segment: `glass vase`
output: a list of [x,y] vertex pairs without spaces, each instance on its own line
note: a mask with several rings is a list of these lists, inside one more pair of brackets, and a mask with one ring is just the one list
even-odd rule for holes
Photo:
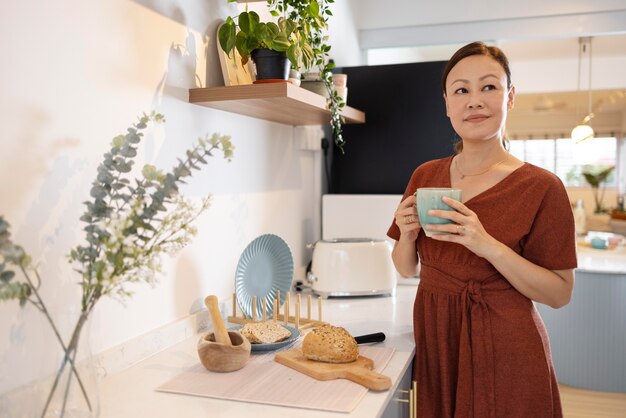
[[0,378],[0,418],[97,418],[100,410],[98,384],[98,379],[90,345],[90,322],[77,309],[65,308],[60,312],[41,312],[29,307],[17,313],[3,334],[8,336],[0,351],[0,370],[4,371]]
[[55,352],[55,366],[54,373],[46,379],[42,387],[42,395],[41,418],[96,418],[100,415],[98,377],[91,350],[90,341],[90,321],[82,313],[71,315],[63,320],[70,323],[68,337],[62,345],[57,339],[51,347]]

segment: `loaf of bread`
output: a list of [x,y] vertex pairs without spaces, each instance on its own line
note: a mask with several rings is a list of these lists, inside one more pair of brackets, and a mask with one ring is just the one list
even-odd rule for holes
[[358,358],[358,346],[356,341],[348,331],[341,327],[337,327],[327,324],[325,324],[313,330],[306,335],[302,344],[302,351],[305,357],[311,360],[333,363],[346,363],[354,361]]
[[240,333],[246,337],[251,344],[263,344],[274,343],[285,340],[291,336],[291,332],[280,324],[270,321],[266,321],[264,322],[247,323],[241,328]]

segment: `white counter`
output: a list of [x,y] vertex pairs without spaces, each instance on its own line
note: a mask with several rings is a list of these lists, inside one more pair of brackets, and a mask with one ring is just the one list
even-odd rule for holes
[[[202,417],[247,417],[251,415],[281,417],[327,417],[346,416],[344,414],[189,396],[158,392],[155,388],[197,363],[196,344],[198,336],[194,335],[126,369],[106,377],[101,384],[101,418],[119,418],[148,416],[152,418],[182,416],[187,418]],[[324,302],[324,321],[346,327],[354,336],[382,331],[388,338],[382,345],[395,347],[396,351],[383,373],[389,376],[394,384],[391,390],[381,393],[369,392],[352,413],[347,415],[351,418],[362,418],[379,417],[392,399],[398,396],[395,392],[398,382],[410,364],[415,352],[412,327],[412,310],[416,289],[417,279],[404,280],[407,285],[398,285],[395,297],[329,299]],[[580,245],[578,253],[578,271],[584,273],[626,274],[626,248],[611,250],[597,250]],[[558,335],[554,334],[552,339],[559,340]]]
[[622,246],[615,249],[607,249],[601,250],[579,245],[577,254],[578,266],[577,271],[589,273],[626,274],[626,247]]
[[178,416],[187,418],[202,417],[230,418],[256,416],[289,417],[326,417],[347,416],[351,418],[362,418],[379,417],[392,399],[398,395],[394,393],[400,379],[411,363],[414,353],[414,345],[412,323],[412,310],[416,289],[415,285],[398,285],[395,297],[382,297],[331,299],[324,301],[323,320],[344,327],[354,336],[382,331],[386,334],[387,340],[380,344],[394,347],[396,351],[383,373],[392,379],[394,386],[388,392],[368,392],[353,412],[347,415],[343,414],[190,396],[156,392],[155,388],[198,362],[196,350],[197,334],[125,370],[106,377],[101,384],[101,418],[149,417],[153,418]]

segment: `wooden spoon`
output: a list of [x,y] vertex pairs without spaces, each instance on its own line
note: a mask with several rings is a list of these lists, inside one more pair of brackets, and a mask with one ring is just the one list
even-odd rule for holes
[[213,328],[216,343],[225,344],[223,345],[231,346],[231,340],[220,313],[219,311],[218,300],[215,295],[210,295],[205,298],[205,304],[209,311]]

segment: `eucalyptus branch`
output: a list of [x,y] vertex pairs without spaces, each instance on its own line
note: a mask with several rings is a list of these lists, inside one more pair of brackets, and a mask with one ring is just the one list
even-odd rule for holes
[[[148,122],[164,121],[162,114],[143,115],[125,134],[114,138],[109,152],[105,153],[90,191],[91,200],[84,202],[86,210],[79,220],[84,222],[86,244],[77,246],[70,251],[67,259],[77,265],[76,270],[81,276],[81,311],[68,342],[64,341],[39,291],[42,281],[36,268],[32,268],[34,278],[29,270],[30,258],[21,247],[13,244],[9,231],[9,225],[0,215],[0,301],[17,299],[21,306],[29,302],[45,316],[64,354],[41,415],[45,416],[57,391],[62,391],[61,417],[65,413],[70,388],[75,376],[90,411],[92,406],[85,387],[75,365],[81,332],[97,302],[104,295],[121,299],[132,295],[125,285],[138,282],[155,283],[155,273],[161,269],[160,255],[172,254],[189,243],[197,230],[191,225],[209,205],[209,198],[204,198],[198,208],[180,195],[179,188],[192,173],[208,162],[207,157],[211,157],[216,150],[220,150],[229,162],[232,157],[234,148],[229,137],[216,134],[200,139],[167,174],[150,165],[142,169],[143,178],[131,183],[129,178],[141,139]],[[6,267],[18,266],[24,277],[23,281],[15,280],[15,272]],[[65,385],[60,385],[62,375],[70,364],[71,372]]]

